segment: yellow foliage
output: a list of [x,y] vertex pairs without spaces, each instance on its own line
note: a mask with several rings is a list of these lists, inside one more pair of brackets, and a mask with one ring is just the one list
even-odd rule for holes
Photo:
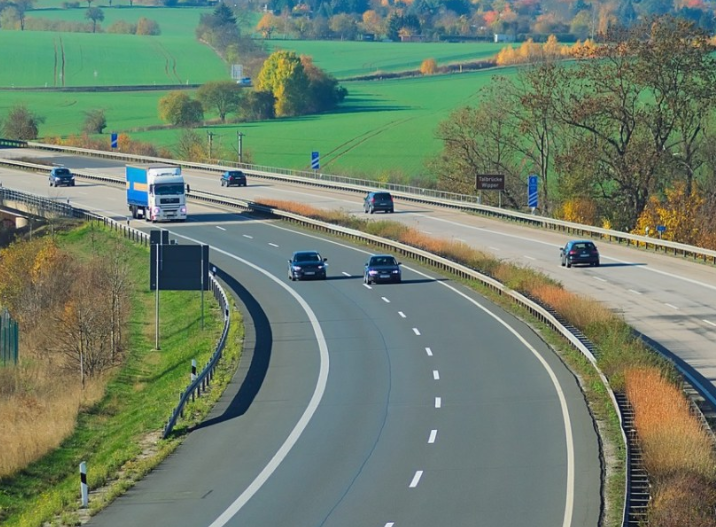
[[562,207],[562,216],[565,221],[587,225],[596,225],[597,221],[597,208],[595,202],[587,198],[575,198],[565,202]]
[[423,61],[421,65],[420,70],[421,74],[426,75],[431,75],[435,73],[437,69],[437,64],[435,58],[428,58]]
[[557,57],[561,56],[562,52],[562,45],[558,41],[555,35],[549,35],[547,42],[543,45],[542,50],[543,54],[549,57]]
[[512,46],[508,45],[499,52],[496,58],[496,63],[499,65],[509,65],[517,63],[517,55],[515,50]]
[[690,196],[686,194],[686,185],[682,182],[678,182],[675,186],[665,191],[665,198],[661,200],[655,196],[651,196],[647,205],[639,218],[632,233],[644,235],[648,226],[650,235],[657,235],[656,225],[663,225],[667,230],[661,234],[662,239],[677,241],[682,243],[695,244],[699,238],[699,226],[698,222],[699,212],[705,200],[697,191],[693,191]]

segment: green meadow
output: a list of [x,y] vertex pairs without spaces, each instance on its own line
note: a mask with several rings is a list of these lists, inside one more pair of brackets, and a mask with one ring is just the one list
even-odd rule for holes
[[417,43],[344,41],[331,41],[269,40],[267,44],[270,51],[282,49],[313,57],[316,65],[331,73],[338,79],[385,72],[393,72],[419,69],[424,59],[434,58],[439,66],[455,63],[473,62],[493,57],[506,45],[490,43]]
[[[213,132],[214,153],[221,152],[223,157],[236,157],[238,132],[243,133],[243,146],[255,164],[302,169],[309,167],[312,150],[321,153],[321,171],[371,177],[395,171],[411,174],[423,172],[425,159],[442,149],[435,135],[437,126],[453,109],[472,103],[479,89],[489,82],[495,70],[378,81],[343,81],[350,95],[337,111],[325,114],[264,122],[241,123],[200,128],[196,131],[203,135]],[[32,87],[193,84],[228,78],[228,67],[211,49],[195,40],[194,31],[201,14],[211,9],[179,8],[113,7],[105,9],[104,27],[119,19],[135,23],[141,16],[158,21],[163,33],[158,37],[106,34],[0,31],[0,48],[14,52],[0,54],[0,87]],[[37,91],[8,89],[0,91],[0,119],[13,107],[21,103],[43,118],[39,137],[65,137],[80,132],[86,111],[104,109],[108,124],[106,132],[128,133],[132,138],[171,148],[177,143],[178,130],[160,128],[157,106],[166,91],[84,92]],[[425,58],[434,58],[439,65],[483,59],[494,55],[501,46],[492,44],[348,42],[267,40],[269,50],[281,48],[312,56],[315,63],[338,78],[388,71],[416,70]],[[85,8],[67,10],[54,8],[30,11],[30,16],[83,22]],[[59,65],[64,54],[64,71]],[[501,75],[512,70],[500,70]]]
[[221,60],[212,49],[199,43],[195,39],[176,36],[143,36],[108,34],[0,31],[0,49],[13,49],[13,53],[0,53],[0,87],[49,87],[78,86],[199,84],[210,80],[230,78],[228,67]]

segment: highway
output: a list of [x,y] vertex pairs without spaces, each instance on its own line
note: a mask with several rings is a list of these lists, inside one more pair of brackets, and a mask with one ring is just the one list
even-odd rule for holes
[[[187,526],[260,525],[325,526],[368,525],[388,526],[483,525],[586,526],[599,524],[600,463],[596,432],[574,377],[528,327],[473,293],[440,277],[405,263],[403,284],[366,287],[360,278],[366,250],[269,222],[192,205],[187,224],[164,225],[181,240],[199,240],[212,246],[211,260],[245,311],[251,365],[244,367],[246,379],[237,378],[204,424],[189,435],[179,450],[132,490],[90,521],[90,525],[158,525]],[[76,188],[49,189],[45,176],[0,169],[0,180],[5,186],[61,199],[120,219],[126,216],[123,190],[79,181]],[[289,283],[286,279],[286,261],[293,249],[316,248],[329,258],[329,281]],[[247,188],[226,190],[335,206],[342,198],[360,208],[360,199],[296,187],[285,189],[251,180]],[[218,175],[190,175],[190,185],[209,190],[218,187]],[[66,163],[101,164],[95,160],[64,159]]]

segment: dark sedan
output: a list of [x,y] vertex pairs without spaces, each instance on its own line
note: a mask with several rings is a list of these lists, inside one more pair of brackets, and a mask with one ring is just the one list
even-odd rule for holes
[[573,265],[580,264],[584,264],[592,266],[600,266],[600,257],[599,252],[596,246],[592,241],[586,240],[575,240],[567,242],[565,246],[560,249],[560,255],[561,265],[569,268]]
[[292,257],[288,261],[288,276],[289,280],[300,280],[309,278],[322,279],[326,279],[327,275],[327,258],[323,258],[317,251],[298,251],[293,253]]
[[220,180],[222,186],[230,187],[231,186],[247,186],[247,182],[246,175],[242,171],[234,170],[232,171],[227,171],[222,174]]
[[364,276],[364,283],[369,284],[377,282],[401,282],[401,273],[400,264],[392,255],[372,255],[365,265]]

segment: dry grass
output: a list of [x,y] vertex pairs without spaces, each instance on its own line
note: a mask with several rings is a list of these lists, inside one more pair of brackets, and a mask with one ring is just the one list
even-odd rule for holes
[[626,393],[635,413],[635,425],[642,448],[645,467],[650,474],[657,479],[684,471],[690,472],[712,480],[716,474],[715,468],[716,460],[713,453],[711,440],[691,411],[688,403],[679,389],[673,384],[664,378],[657,369],[636,368],[625,371]]
[[0,368],[0,387],[1,385],[0,413],[3,417],[0,431],[0,477],[11,475],[60,445],[62,441],[72,433],[79,413],[83,408],[97,402],[104,392],[104,383],[101,379],[88,382],[83,391],[77,378],[71,378],[45,363],[31,362],[30,365],[23,365],[16,368]]

